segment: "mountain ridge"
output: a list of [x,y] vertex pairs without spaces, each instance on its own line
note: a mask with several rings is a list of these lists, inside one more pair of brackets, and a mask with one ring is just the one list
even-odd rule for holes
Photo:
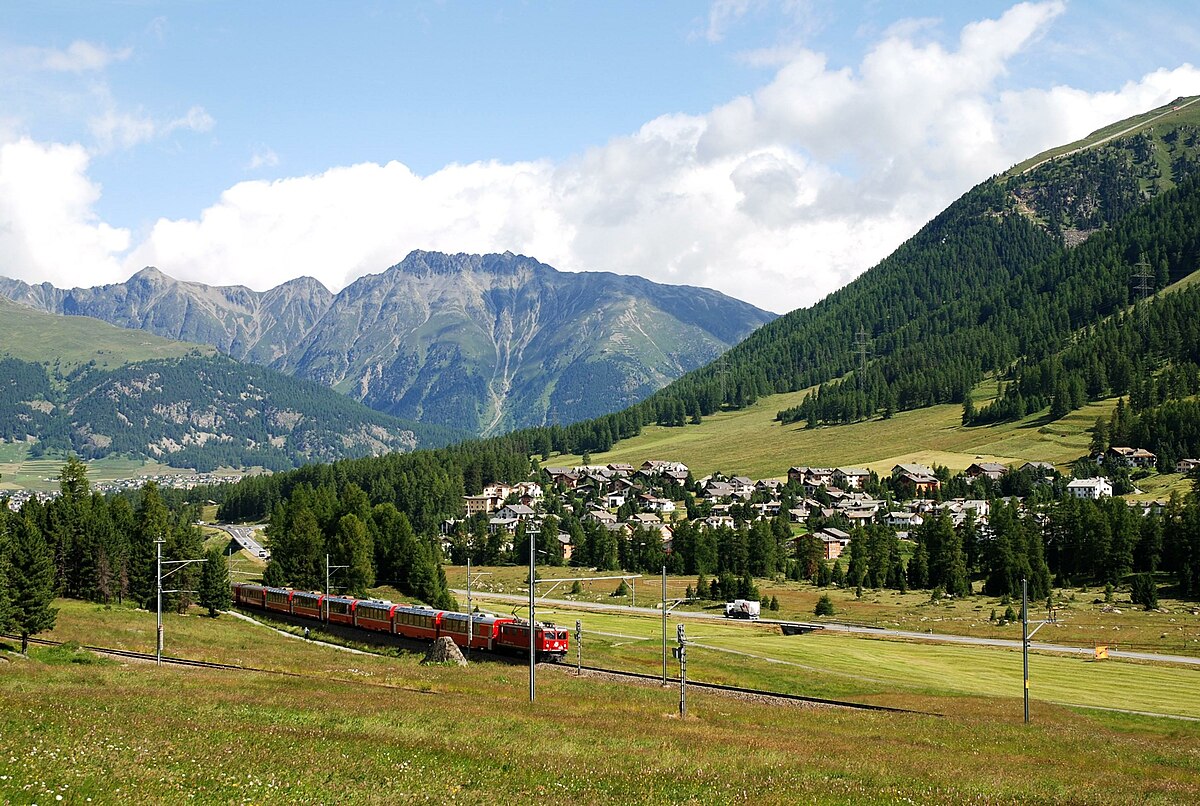
[[[512,253],[473,255],[416,250],[385,271],[361,276],[334,295],[312,278],[297,278],[260,293],[241,286],[216,287],[179,281],[149,266],[122,283],[87,289],[63,289],[0,278],[0,294],[51,312],[88,316],[189,341],[211,344],[226,354],[322,383],[388,414],[489,434],[525,426],[585,419],[634,403],[680,375],[707,362],[775,315],[706,288],[657,284],[640,277],[609,272],[562,272],[533,258]],[[601,395],[594,388],[597,378],[610,389]]]

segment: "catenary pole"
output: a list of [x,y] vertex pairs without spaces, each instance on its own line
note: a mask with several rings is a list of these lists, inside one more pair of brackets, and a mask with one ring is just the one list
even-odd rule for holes
[[1029,630],[1027,584],[1027,580],[1023,577],[1022,582],[1022,627],[1023,639],[1022,643],[1023,653],[1023,688],[1024,710],[1024,722],[1029,723],[1029,663],[1028,659],[1029,641]]
[[666,596],[666,566],[662,565],[662,572],[661,595],[662,601],[661,605],[662,611],[662,685],[667,686],[667,619]]
[[536,624],[535,615],[535,539],[533,535],[529,535],[529,700],[532,705],[535,701],[536,691],[536,664],[535,631]]

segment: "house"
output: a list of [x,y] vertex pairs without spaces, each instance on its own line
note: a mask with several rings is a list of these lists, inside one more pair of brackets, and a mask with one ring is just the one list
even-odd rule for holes
[[617,523],[617,516],[609,511],[594,509],[588,512],[583,516],[582,520],[590,520],[602,524],[613,524]]
[[830,526],[815,533],[817,538],[822,542],[824,560],[836,560],[848,545],[851,538],[849,534],[842,530]]
[[511,534],[515,533],[520,520],[514,517],[509,517],[497,516],[490,519],[488,523],[488,531],[493,534],[503,531]]
[[1123,464],[1130,467],[1151,468],[1155,465],[1157,458],[1155,454],[1142,448],[1136,448],[1113,446],[1108,451],[1107,458],[1114,463]]
[[858,468],[839,467],[834,470],[832,476],[833,482],[843,489],[850,490],[861,490],[870,477],[870,473],[866,469]]
[[746,499],[750,498],[753,494],[755,490],[754,482],[749,478],[744,476],[735,476],[727,481],[733,489],[733,495]]
[[911,485],[917,495],[922,495],[937,491],[940,487],[940,480],[936,478],[931,468],[919,464],[898,464],[892,468],[892,476],[894,480]]
[[1175,472],[1183,474],[1190,474],[1200,470],[1200,459],[1181,459],[1176,463]]
[[465,513],[468,518],[476,514],[486,514],[495,511],[503,502],[503,498],[487,494],[481,494],[477,495],[464,496]]
[[912,529],[924,524],[924,519],[919,513],[906,511],[892,511],[885,517],[885,522],[889,525],[906,529]]
[[1067,486],[1068,493],[1076,497],[1097,500],[1103,497],[1110,497],[1114,494],[1112,486],[1108,480],[1102,477],[1089,478],[1072,480]]
[[677,507],[674,501],[649,495],[641,495],[638,500],[641,507],[652,512],[656,512],[666,514],[675,512]]
[[573,468],[559,467],[547,467],[543,470],[547,475],[551,484],[567,489],[573,489],[579,484],[580,476]]
[[641,465],[641,471],[649,475],[668,475],[677,476],[681,474],[685,479],[689,471],[686,465],[682,463],[658,460],[648,460]]
[[505,506],[497,512],[497,516],[501,518],[517,520],[528,520],[534,517],[535,513],[533,509],[526,505],[520,504],[510,504]]
[[1056,471],[1053,465],[1049,462],[1037,461],[1029,461],[1022,465],[1020,469],[1023,472],[1027,472],[1035,478],[1045,478],[1054,476]]
[[702,495],[706,498],[717,500],[729,498],[734,495],[734,489],[732,485],[726,482],[715,481],[711,481],[703,488]]
[[994,462],[974,462],[965,470],[965,476],[970,479],[974,480],[982,477],[986,477],[992,480],[998,480],[1008,472],[1008,467],[1002,464]]
[[483,487],[481,493],[484,495],[489,495],[500,499],[501,502],[508,498],[517,488],[498,482],[493,482]]
[[631,516],[627,521],[631,525],[637,527],[655,527],[660,526],[662,522],[658,515],[651,513],[638,513]]
[[608,508],[618,508],[624,505],[627,501],[627,493],[623,490],[608,493],[604,498],[605,504]]
[[624,463],[611,463],[606,467],[615,475],[621,477],[627,477],[631,476],[635,473],[635,469],[632,464]]
[[767,492],[774,496],[778,494],[784,485],[779,479],[766,479],[760,480],[755,484],[755,490],[761,492]]

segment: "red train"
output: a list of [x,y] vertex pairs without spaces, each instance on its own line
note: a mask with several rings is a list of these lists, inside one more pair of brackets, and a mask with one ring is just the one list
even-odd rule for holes
[[[472,614],[436,609],[421,605],[410,605],[278,588],[246,583],[237,583],[232,586],[236,604],[360,629],[431,641],[441,637],[450,637],[461,649],[468,646],[468,621],[471,625],[470,648],[492,651],[528,653],[530,632],[528,620],[477,612]],[[551,624],[541,623],[535,629],[535,649],[538,660],[559,661],[568,651],[568,632]]]

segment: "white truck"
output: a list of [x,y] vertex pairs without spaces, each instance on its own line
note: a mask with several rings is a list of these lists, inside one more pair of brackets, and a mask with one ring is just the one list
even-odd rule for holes
[[725,604],[725,618],[740,619],[758,620],[760,615],[760,602],[741,599],[737,599],[733,601]]

